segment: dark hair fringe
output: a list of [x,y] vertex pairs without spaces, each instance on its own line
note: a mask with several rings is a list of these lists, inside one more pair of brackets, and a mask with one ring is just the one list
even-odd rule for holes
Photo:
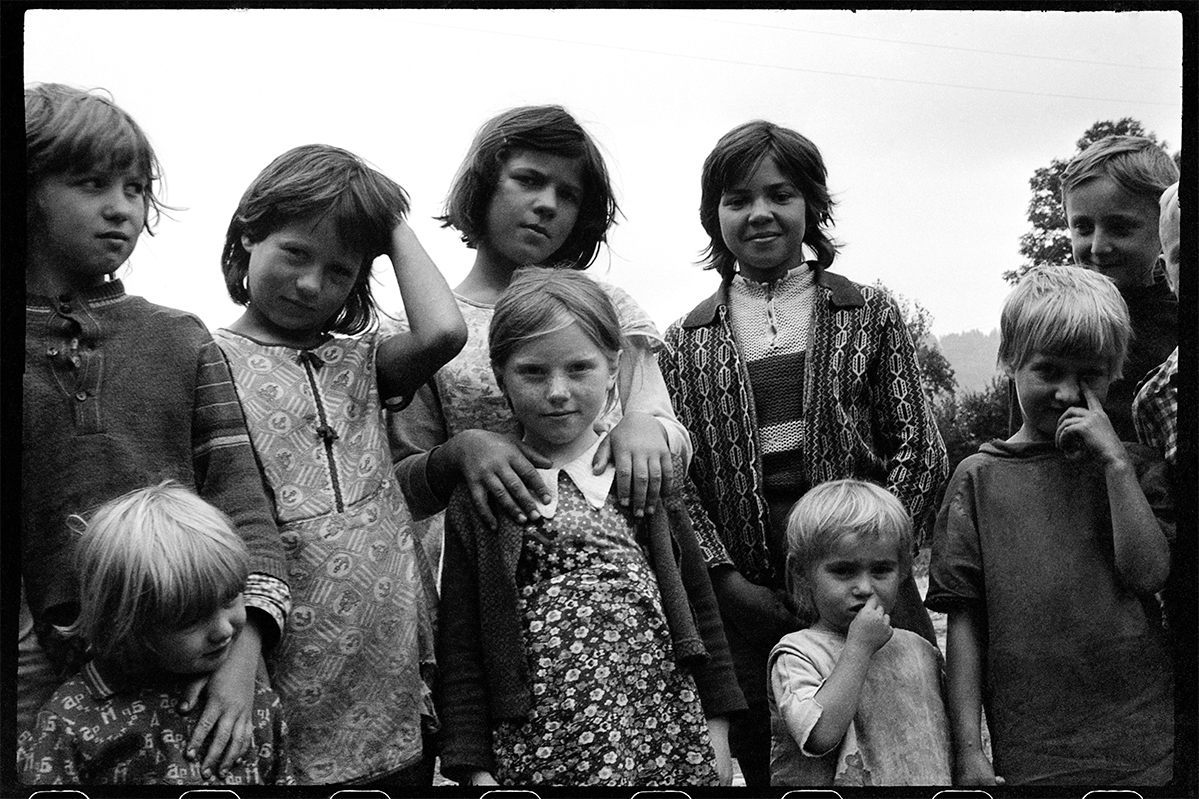
[[443,214],[435,218],[444,226],[458,229],[464,243],[473,248],[487,235],[486,224],[487,215],[503,167],[514,153],[525,150],[582,160],[582,195],[578,218],[570,234],[559,249],[549,256],[547,263],[567,262],[575,269],[585,269],[593,263],[619,211],[602,154],[593,139],[565,109],[557,105],[515,107],[493,117],[480,127],[456,175],[444,205]]
[[250,255],[243,245],[243,237],[255,243],[294,221],[310,218],[330,219],[343,246],[363,254],[360,269],[345,306],[323,326],[322,332],[336,332],[351,335],[365,331],[377,321],[377,311],[370,286],[371,266],[375,258],[390,251],[391,232],[409,210],[408,198],[402,187],[347,150],[323,144],[312,144],[295,147],[275,159],[257,176],[244,193],[228,225],[221,262],[228,294],[235,303],[245,306],[251,302],[247,281]]
[[710,240],[702,255],[703,268],[716,270],[726,282],[734,277],[736,258],[722,238],[719,220],[719,207],[722,194],[730,187],[743,180],[767,157],[773,158],[784,175],[794,183],[803,196],[806,207],[806,228],[803,241],[816,252],[816,265],[821,268],[830,267],[838,252],[840,244],[830,237],[827,230],[833,223],[832,209],[836,203],[828,192],[826,167],[816,145],[796,131],[762,120],[753,120],[732,129],[721,138],[704,162],[701,181],[700,221]]

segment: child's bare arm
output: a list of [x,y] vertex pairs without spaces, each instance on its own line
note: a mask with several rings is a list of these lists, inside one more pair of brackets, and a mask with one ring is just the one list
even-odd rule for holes
[[731,749],[729,742],[729,722],[727,717],[719,716],[706,719],[712,746],[714,750],[719,782],[721,786],[731,785],[733,775]]
[[981,731],[982,693],[982,671],[984,622],[981,608],[973,605],[964,605],[949,613],[947,636],[946,671],[948,710],[954,749],[954,783],[958,785],[994,785],[1003,783],[1002,778],[995,775],[993,768],[983,749]]
[[252,741],[255,683],[262,654],[262,637],[252,614],[248,614],[247,623],[231,644],[229,656],[219,669],[192,684],[184,697],[184,705],[189,712],[195,706],[200,693],[204,693],[203,708],[188,745],[187,753],[189,758],[200,760],[202,773],[206,776],[213,771],[222,776],[246,753]]
[[403,301],[409,329],[390,337],[380,344],[377,356],[377,370],[381,397],[409,397],[444,364],[460,351],[466,341],[467,330],[447,283],[406,222],[402,220],[393,229],[390,256]]
[[809,734],[805,748],[814,753],[826,753],[839,745],[856,713],[861,690],[873,655],[890,640],[893,634],[889,615],[884,612],[877,596],[872,595],[851,623],[847,633],[845,645],[835,667],[813,699],[821,708],[821,715]]
[[1119,439],[1094,392],[1084,384],[1082,388],[1087,408],[1069,408],[1060,419],[1056,439],[1059,447],[1097,460],[1104,468],[1113,529],[1113,542],[1116,570],[1125,586],[1138,594],[1153,594],[1163,587],[1170,568],[1170,557],[1168,541],[1141,487],[1133,464],[1123,444]]

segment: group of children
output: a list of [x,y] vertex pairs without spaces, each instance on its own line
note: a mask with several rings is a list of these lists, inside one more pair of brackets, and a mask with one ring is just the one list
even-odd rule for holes
[[[1165,784],[1173,773],[1172,666],[1156,594],[1171,586],[1172,490],[1161,470],[1176,454],[1176,349],[1128,410],[1151,447],[1122,442],[1104,407],[1123,373],[1138,320],[1121,293],[1150,285],[1163,244],[1171,287],[1177,286],[1177,199],[1156,225],[1160,177],[1134,155],[1098,158],[1067,182],[1066,205],[1079,266],[1038,269],[1021,282],[1003,308],[1001,362],[1013,378],[1023,418],[1018,433],[966,460],[950,480],[935,526],[927,607],[950,613],[945,660],[912,577],[912,554],[946,479],[945,451],[920,386],[914,347],[892,298],[826,271],[837,254],[825,167],[816,146],[793,130],[753,121],[724,135],[704,165],[701,215],[721,289],[662,335],[628,293],[586,275],[618,213],[604,160],[589,134],[560,106],[513,108],[483,125],[453,182],[442,218],[476,254],[470,273],[452,292],[406,223],[405,191],[350,152],[326,145],[298,146],[272,161],[245,191],[228,228],[220,265],[240,318],[210,336],[197,318],[128,296],[114,275],[160,208],[158,160],[137,123],[105,97],[52,84],[27,87],[27,237],[18,770],[26,783],[328,784],[383,787],[431,785],[435,758],[447,778],[469,785],[729,785],[735,756],[749,785]],[[405,306],[397,318],[380,317],[370,291],[371,264],[388,256]],[[992,758],[980,742],[984,705]]]

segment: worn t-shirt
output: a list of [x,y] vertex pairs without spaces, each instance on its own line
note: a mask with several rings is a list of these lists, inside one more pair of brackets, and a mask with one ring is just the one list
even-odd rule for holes
[[[962,462],[952,478],[936,524],[926,604],[930,609],[949,612],[970,602],[983,609],[987,635],[983,666],[983,697],[996,771],[1009,784],[1150,785],[1168,782],[1172,772],[1173,702],[1170,668],[1156,597],[1133,593],[1122,584],[1115,568],[1109,503],[1103,467],[1088,460],[1070,460],[1051,443],[1013,444],[996,440]],[[1160,459],[1142,445],[1126,444],[1142,487],[1168,540],[1173,538],[1173,516]]]
[[781,786],[853,786],[948,785],[951,781],[950,738],[942,691],[942,667],[940,653],[928,640],[908,630],[896,629],[890,640],[873,655],[861,690],[854,718],[840,744],[829,752],[812,752],[806,741],[824,711],[814,697],[836,666],[846,642],[846,637],[818,629],[807,629],[786,635],[773,650],[769,659],[771,732],[771,784]]

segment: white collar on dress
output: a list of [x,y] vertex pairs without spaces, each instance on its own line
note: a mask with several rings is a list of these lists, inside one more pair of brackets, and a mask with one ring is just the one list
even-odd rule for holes
[[558,504],[558,478],[560,473],[565,471],[593,509],[598,510],[604,506],[610,493],[615,474],[615,466],[610,462],[602,473],[598,475],[593,474],[591,463],[602,438],[597,436],[596,441],[585,451],[564,466],[536,470],[542,477],[549,491],[552,500],[545,506],[538,502],[536,508],[541,516],[548,519],[555,515]]

